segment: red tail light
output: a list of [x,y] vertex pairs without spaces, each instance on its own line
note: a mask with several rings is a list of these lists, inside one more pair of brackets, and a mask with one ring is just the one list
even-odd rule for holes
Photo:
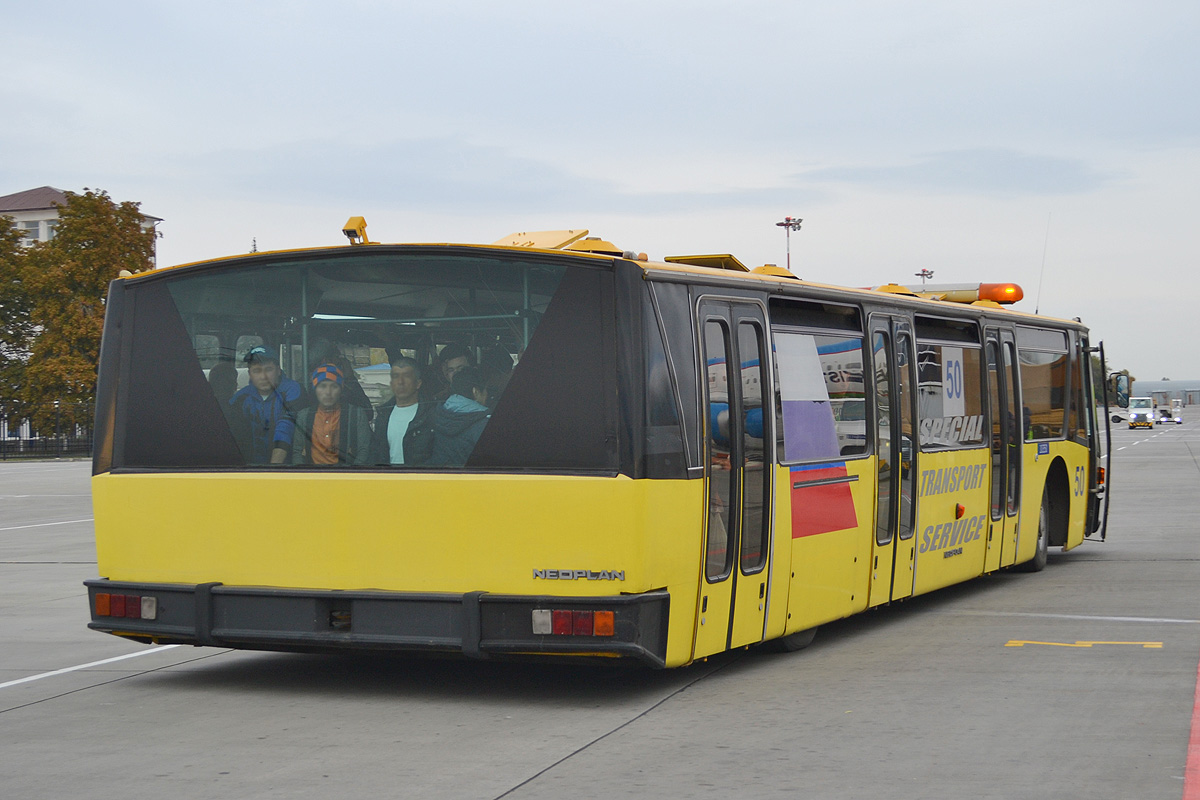
[[551,615],[552,617],[552,633],[555,635],[570,635],[573,631],[572,612],[568,610],[553,610]]
[[594,620],[592,611],[574,611],[572,614],[574,635],[585,635],[590,636],[593,632],[593,622]]

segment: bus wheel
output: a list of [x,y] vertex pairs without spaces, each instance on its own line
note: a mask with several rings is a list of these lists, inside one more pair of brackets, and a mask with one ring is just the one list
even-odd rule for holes
[[1018,566],[1018,571],[1033,572],[1041,571],[1047,566],[1048,546],[1048,539],[1050,531],[1050,512],[1049,487],[1045,487],[1043,494],[1038,521],[1038,535],[1036,552],[1033,559]]
[[775,652],[793,652],[801,650],[810,645],[814,639],[818,628],[814,627],[809,629],[796,632],[792,634],[776,639],[772,640],[768,643]]

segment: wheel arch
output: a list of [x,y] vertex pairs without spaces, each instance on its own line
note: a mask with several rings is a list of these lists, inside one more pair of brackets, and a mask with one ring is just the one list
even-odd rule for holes
[[1055,457],[1046,475],[1045,486],[1045,494],[1048,503],[1049,527],[1047,542],[1048,546],[1064,546],[1067,541],[1070,511],[1070,486],[1067,469],[1064,460],[1060,457]]

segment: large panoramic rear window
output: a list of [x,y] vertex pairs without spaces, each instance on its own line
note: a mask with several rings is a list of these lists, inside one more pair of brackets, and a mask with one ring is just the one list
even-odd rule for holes
[[115,305],[122,317],[112,466],[138,468],[610,470],[616,469],[615,370],[612,351],[612,273],[577,259],[553,259],[375,246],[349,251],[278,258],[261,257],[126,282],[126,301]]

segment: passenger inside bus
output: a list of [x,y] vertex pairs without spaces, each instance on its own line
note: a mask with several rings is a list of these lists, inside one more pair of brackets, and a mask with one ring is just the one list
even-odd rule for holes
[[317,404],[301,409],[297,416],[297,432],[294,438],[292,463],[303,465],[361,465],[367,463],[371,434],[369,422],[362,408],[348,401],[344,388],[344,374],[335,364],[325,363],[314,369],[311,380]]
[[357,374],[348,358],[342,354],[341,350],[334,346],[322,358],[318,359],[312,367],[322,364],[332,364],[337,367],[343,376],[342,391],[343,401],[359,408],[365,413],[368,423],[372,421],[375,413],[371,402],[361,384]]
[[390,364],[390,382],[393,398],[380,407],[371,444],[370,463],[381,465],[391,464],[417,466],[427,464],[432,456],[434,436],[431,419],[438,404],[419,400],[423,373],[417,361],[407,357],[397,357]]
[[489,407],[495,408],[496,403],[506,387],[512,375],[514,367],[513,359],[508,350],[501,346],[497,346],[485,351],[480,358],[480,367],[483,372],[487,386]]
[[433,417],[434,440],[431,464],[439,466],[461,466],[465,465],[491,414],[487,406],[488,392],[482,371],[474,367],[464,367],[455,373],[451,382],[451,395],[435,411]]
[[438,354],[435,361],[434,366],[436,373],[436,382],[426,387],[426,396],[439,402],[444,402],[452,393],[451,383],[455,374],[465,368],[474,366],[474,360],[469,349],[461,344],[451,343],[444,346]]
[[299,384],[285,375],[280,367],[277,356],[261,345],[250,349],[244,358],[248,368],[249,384],[234,394],[229,403],[248,423],[248,438],[238,444],[248,464],[287,464],[291,456],[296,414],[303,405],[303,393]]

